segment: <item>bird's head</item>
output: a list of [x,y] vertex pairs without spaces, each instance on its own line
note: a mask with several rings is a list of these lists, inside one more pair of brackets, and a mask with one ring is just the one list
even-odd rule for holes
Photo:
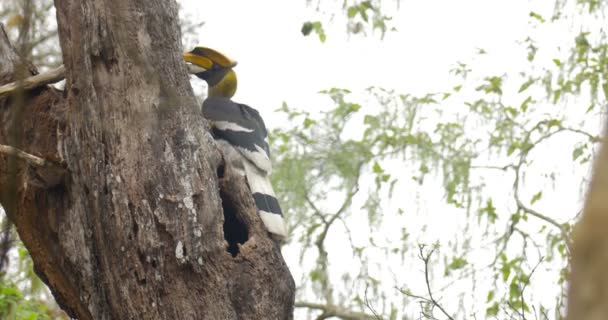
[[188,66],[189,72],[206,81],[209,87],[208,96],[220,96],[229,98],[233,96],[236,91],[237,85],[237,80],[236,75],[233,69],[238,62],[230,59],[218,51],[204,47],[195,47],[194,49],[183,54],[184,60],[189,63]]

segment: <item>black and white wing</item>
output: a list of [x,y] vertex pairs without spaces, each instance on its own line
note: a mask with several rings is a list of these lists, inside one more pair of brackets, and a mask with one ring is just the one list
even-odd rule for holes
[[227,98],[215,97],[208,97],[203,104],[203,116],[210,121],[213,130],[213,134],[228,161],[236,168],[240,170],[246,177],[260,215],[268,231],[280,237],[286,237],[287,233],[283,217],[282,211],[274,193],[269,177],[272,171],[269,148],[267,140],[267,131],[263,121],[257,110],[243,104],[236,103]]

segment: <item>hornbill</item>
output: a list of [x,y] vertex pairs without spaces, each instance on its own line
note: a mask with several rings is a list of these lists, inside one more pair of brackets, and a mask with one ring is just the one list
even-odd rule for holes
[[276,238],[283,240],[287,236],[287,232],[282,211],[275,195],[269,178],[272,170],[269,147],[267,140],[267,131],[263,120],[257,110],[244,104],[237,103],[231,100],[237,89],[237,77],[233,69],[237,63],[216,50],[204,47],[196,47],[192,51],[184,53],[184,60],[189,63],[188,67],[190,72],[208,83],[208,96],[204,101],[202,107],[203,116],[209,121],[214,137],[227,162],[241,174],[245,176],[260,216],[268,231]]

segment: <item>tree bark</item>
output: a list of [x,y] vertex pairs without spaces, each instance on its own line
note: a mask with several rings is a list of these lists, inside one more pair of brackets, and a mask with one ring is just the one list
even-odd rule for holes
[[[259,218],[244,179],[225,167],[191,90],[181,52],[176,2],[161,0],[55,0],[64,65],[66,69],[66,90],[61,92],[46,86],[25,92],[22,100],[15,95],[0,101],[0,142],[51,161],[57,165],[35,167],[12,156],[0,155],[0,179],[1,201],[32,257],[37,272],[49,286],[61,307],[71,316],[80,319],[292,319],[295,286],[277,244],[270,239]],[[0,68],[3,85],[21,61],[12,59],[12,68]],[[7,41],[0,41],[0,47],[9,48]]]
[[608,146],[606,142],[608,135],[608,122],[605,122],[603,141],[594,163],[593,174],[587,195],[581,220],[574,228],[572,234],[572,250],[570,284],[568,296],[568,309],[567,320],[595,320],[608,319],[608,174]]

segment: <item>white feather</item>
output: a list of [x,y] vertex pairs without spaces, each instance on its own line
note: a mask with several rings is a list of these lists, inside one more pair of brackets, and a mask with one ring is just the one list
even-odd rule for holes
[[[250,161],[252,155],[259,155],[261,152],[250,152],[250,156],[244,156],[242,148],[236,148],[229,143],[223,140],[216,140],[217,143],[227,160],[239,174],[246,176],[248,184],[252,193],[260,193],[276,197],[269,177],[269,173],[271,168],[267,171],[259,167],[256,162]],[[273,234],[282,238],[287,237],[287,229],[283,217],[279,214],[258,210],[261,218],[268,231]],[[270,161],[268,160],[268,166],[270,166]]]
[[255,130],[243,127],[233,122],[225,121],[213,121],[214,126],[218,129],[221,130],[227,130],[243,132],[252,132]]
[[219,139],[215,140],[219,148],[221,149],[227,163],[229,163],[240,175],[245,176],[246,174],[245,169],[243,164],[246,160],[242,154],[228,142],[224,140]]
[[261,170],[260,170],[255,166],[248,162],[245,162],[244,165],[246,174],[252,193],[260,193],[272,196],[275,196],[269,177]]
[[283,217],[279,215],[260,210],[259,213],[262,220],[265,226],[269,232],[281,238],[287,238],[287,231],[285,223]]
[[271,162],[268,156],[264,150],[260,147],[256,145],[257,151],[252,151],[242,148],[238,147],[238,150],[249,160],[260,170],[264,171],[269,176],[272,172],[272,167]]

